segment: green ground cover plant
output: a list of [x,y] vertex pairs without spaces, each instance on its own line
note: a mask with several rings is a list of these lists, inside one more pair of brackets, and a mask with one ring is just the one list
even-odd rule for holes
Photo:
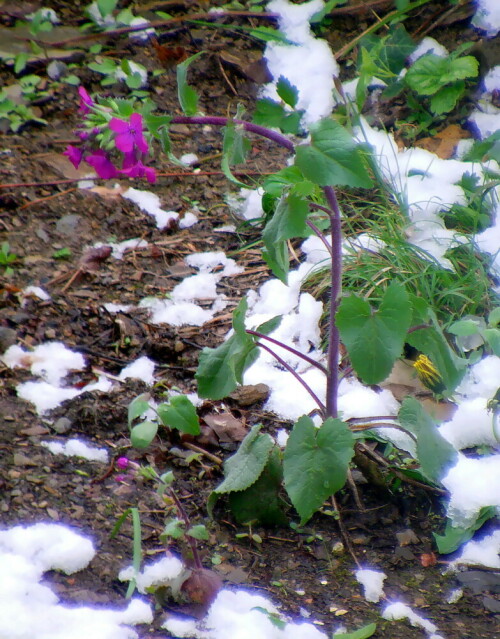
[[[197,92],[188,84],[188,69],[202,51],[177,65],[178,99],[185,116],[168,116],[155,112],[153,103],[131,99],[93,98],[80,88],[81,108],[86,118],[80,130],[83,147],[69,147],[66,154],[77,167],[83,160],[94,167],[100,177],[109,178],[119,174],[156,180],[154,169],[147,165],[150,146],[156,141],[175,163],[168,131],[171,124],[216,126],[223,129],[222,168],[229,181],[245,187],[233,174],[232,167],[243,162],[250,147],[249,134],[263,136],[294,154],[294,163],[264,180],[267,213],[262,230],[262,255],[276,277],[286,283],[289,269],[288,241],[316,234],[331,254],[326,269],[328,281],[323,290],[328,300],[326,365],[269,336],[282,319],[278,317],[252,331],[245,327],[246,302],[243,298],[233,314],[233,334],[219,348],[202,350],[196,375],[199,397],[222,400],[242,382],[245,370],[254,362],[260,348],[270,352],[305,388],[316,403],[320,425],[306,414],[294,424],[283,453],[259,425],[254,426],[237,451],[224,465],[225,479],[212,493],[208,505],[211,514],[218,499],[225,495],[237,522],[285,523],[288,511],[282,492],[283,487],[303,526],[345,484],[352,459],[363,455],[359,442],[377,433],[377,416],[364,420],[363,430],[343,421],[337,407],[340,341],[346,346],[352,371],[365,384],[374,385],[384,381],[407,344],[420,351],[430,364],[416,370],[442,393],[450,397],[465,373],[467,361],[452,349],[444,335],[435,307],[456,321],[477,297],[477,281],[467,281],[470,263],[463,270],[463,278],[451,281],[448,271],[428,262],[404,241],[404,226],[393,204],[376,223],[391,239],[387,254],[362,253],[361,266],[349,258],[342,259],[341,213],[336,189],[371,189],[374,184],[369,147],[354,140],[349,123],[343,116],[325,118],[310,127],[310,142],[293,142],[287,134],[302,135],[302,112],[297,110],[297,89],[281,77],[277,86],[280,102],[259,100],[253,121],[248,121],[239,107],[234,118],[199,115]],[[394,423],[416,442],[419,469],[416,474],[423,483],[438,487],[441,474],[452,465],[457,453],[440,435],[437,427],[414,398],[406,398]],[[141,448],[147,447],[156,435],[159,425],[195,434],[200,430],[195,409],[187,398],[178,395],[156,409],[156,419],[133,424],[151,405],[142,397],[131,404],[129,416],[133,444]],[[285,348],[325,374],[326,401],[320,400],[303,378],[276,353],[274,346]],[[395,256],[400,266],[398,278],[377,277]],[[364,289],[366,281],[386,283],[372,286],[370,297]],[[445,86],[455,73],[449,70],[439,86]],[[473,310],[482,313],[489,304],[489,300]],[[342,278],[348,282],[347,294],[342,294]],[[484,274],[485,296],[490,283]],[[331,235],[331,245],[326,239],[327,230]],[[468,261],[477,259],[471,252]],[[358,275],[364,270],[364,282]]]
[[[337,408],[339,348],[340,340],[345,345],[353,371],[366,384],[375,385],[386,378],[407,342],[434,361],[446,393],[451,394],[464,375],[466,362],[451,350],[429,302],[408,291],[405,282],[392,281],[383,291],[375,306],[355,292],[341,296],[343,262],[340,210],[335,187],[372,188],[368,147],[355,141],[348,129],[333,118],[326,118],[311,127],[311,142],[298,144],[261,123],[266,120],[261,109],[257,123],[243,120],[239,111],[234,119],[196,114],[198,97],[187,81],[187,71],[195,56],[181,64],[178,72],[179,101],[186,116],[156,115],[149,106],[129,100],[93,99],[83,89],[80,93],[87,120],[85,126],[93,133],[84,137],[84,148],[67,151],[76,166],[83,160],[93,165],[102,177],[118,174],[145,175],[153,182],[155,171],[145,164],[150,145],[155,138],[173,158],[168,133],[169,124],[209,124],[224,128],[222,167],[229,179],[238,183],[231,171],[232,165],[242,162],[248,149],[247,132],[263,136],[295,153],[294,164],[275,175],[267,184],[275,201],[262,232],[265,259],[275,275],[286,283],[289,269],[288,240],[314,233],[323,241],[330,254],[330,313],[327,331],[327,365],[322,364],[267,335],[279,324],[279,316],[255,330],[245,329],[246,299],[242,299],[233,315],[233,335],[216,349],[203,349],[196,377],[201,398],[224,399],[242,380],[243,374],[262,348],[270,352],[306,388],[316,402],[320,425],[306,414],[295,423],[283,453],[271,437],[255,425],[238,450],[225,464],[225,479],[213,492],[208,505],[211,513],[219,496],[226,496],[238,522],[283,523],[286,510],[281,492],[283,486],[303,525],[331,497],[344,486],[353,456],[362,454],[357,442],[370,436],[365,430],[360,432],[342,420]],[[398,426],[416,442],[419,467],[418,475],[425,484],[439,485],[439,477],[456,458],[456,451],[442,437],[417,400],[409,398],[402,403]],[[301,377],[274,352],[273,345],[287,349],[324,373],[327,390],[324,404]],[[156,409],[162,423],[183,430],[188,421],[196,422],[195,410],[185,402],[189,420],[174,407]],[[133,428],[133,438],[140,447],[147,446],[157,433],[158,422],[145,421]],[[296,103],[296,90],[283,79],[279,88],[281,99],[292,111]],[[147,409],[147,401],[131,404],[130,423]],[[281,121],[272,113],[272,124],[286,130],[289,122],[281,103]],[[331,232],[331,244],[309,215],[320,213],[320,225]],[[376,432],[378,415],[364,421],[365,426]],[[116,157],[121,155],[122,169],[116,168]],[[182,396],[170,401],[181,403]]]

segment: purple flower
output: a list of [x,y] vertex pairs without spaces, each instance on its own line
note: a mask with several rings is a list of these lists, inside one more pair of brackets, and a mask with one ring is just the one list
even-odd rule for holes
[[93,100],[84,87],[79,86],[78,91],[80,98],[80,104],[79,109],[81,113],[85,115],[90,112],[91,108],[94,104]]
[[116,133],[115,142],[116,148],[124,153],[131,153],[135,147],[142,153],[148,153],[148,145],[142,131],[142,116],[138,113],[133,113],[130,117],[130,122],[125,121],[117,118],[112,118],[109,124],[110,129]]
[[[143,164],[139,159],[136,163],[121,170],[119,172],[124,174],[130,177],[146,177],[149,183],[154,183],[156,180],[156,173],[154,168],[148,167]],[[124,161],[124,167],[126,164]]]
[[118,483],[122,483],[125,482],[131,478],[128,475],[124,474],[118,474],[114,476],[114,480]]
[[115,466],[121,470],[124,470],[129,467],[130,463],[130,460],[126,457],[119,457],[116,461]]
[[118,176],[118,171],[112,163],[103,149],[99,149],[84,158],[85,162],[94,168],[97,174],[100,178],[107,179],[113,178]]
[[82,160],[83,152],[80,148],[70,145],[66,149],[63,153],[63,155],[67,156],[71,163],[74,165],[75,169],[79,169],[78,168]]

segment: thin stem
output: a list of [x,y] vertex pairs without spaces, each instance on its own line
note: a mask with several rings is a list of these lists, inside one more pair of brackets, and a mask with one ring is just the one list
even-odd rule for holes
[[[168,490],[170,496],[174,502],[178,512],[186,527],[186,532],[191,527],[191,523],[189,517],[186,512],[175,491],[171,487]],[[196,543],[196,540],[188,534],[186,534],[186,538],[189,545],[191,549],[195,566],[199,570],[203,569],[203,567]]]
[[316,361],[308,356],[293,348],[273,338],[261,333],[257,331],[250,330],[246,330],[246,333],[257,337],[260,339],[264,339],[284,349],[293,354],[317,368],[326,375],[328,374],[328,370],[320,363]]
[[262,342],[257,342],[256,345],[270,353],[274,357],[278,363],[284,367],[287,371],[291,373],[294,377],[305,389],[317,404],[322,414],[324,415],[326,410],[325,406],[310,387],[296,371],[286,362],[281,358],[270,348],[266,345],[261,343]]
[[335,191],[332,186],[325,186],[324,193],[331,210],[330,217],[331,234],[332,238],[331,243],[331,278],[329,332],[328,365],[326,408],[326,416],[336,418],[338,413],[337,403],[338,385],[338,365],[340,341],[339,332],[335,322],[335,317],[339,302],[341,292],[342,274],[341,231],[341,215]]
[[375,423],[353,424],[351,430],[354,432],[361,432],[374,429],[381,428],[390,428],[398,430],[404,433],[409,437],[417,444],[417,437],[412,433],[399,425],[395,424],[391,422],[382,422],[380,423]]
[[409,328],[407,332],[409,334],[415,331],[427,328],[429,328],[432,326],[429,324],[421,324]]
[[316,210],[320,210],[326,213],[330,216],[331,214],[331,210],[327,207],[315,202],[309,202],[309,206],[310,206]]
[[199,124],[219,126],[225,126],[231,121],[238,125],[241,125],[247,131],[265,137],[292,152],[295,148],[294,144],[284,136],[265,127],[249,122],[242,120],[229,118],[221,116],[174,116],[171,121],[172,124]]
[[333,257],[331,245],[328,242],[325,235],[322,232],[314,223],[308,220],[306,220],[306,225],[308,225],[322,242],[327,250],[331,258]]

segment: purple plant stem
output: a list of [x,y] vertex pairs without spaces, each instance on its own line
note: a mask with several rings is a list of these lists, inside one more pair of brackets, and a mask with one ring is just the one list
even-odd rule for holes
[[325,186],[323,190],[331,211],[330,221],[332,241],[331,252],[332,257],[331,264],[331,279],[329,329],[328,366],[326,404],[326,416],[336,418],[338,414],[337,400],[338,390],[338,365],[340,340],[339,333],[335,320],[341,292],[342,276],[341,227],[341,215],[335,191],[332,186]]
[[174,116],[171,121],[171,124],[198,124],[220,126],[225,126],[231,122],[237,125],[242,125],[245,130],[267,138],[292,152],[295,150],[295,145],[284,136],[265,127],[249,122],[237,119],[233,119],[220,116]]
[[323,416],[325,412],[325,406],[310,387],[294,369],[286,362],[281,358],[270,348],[266,345],[259,342],[257,342],[256,345],[270,353],[276,360],[280,364],[289,372],[293,375],[296,380],[302,385],[317,404]]
[[[175,491],[169,487],[168,492],[173,501],[182,520],[183,520],[186,527],[186,532],[191,526],[190,519],[186,512]],[[200,557],[195,539],[188,534],[186,534],[186,538],[191,550],[195,567],[200,570],[204,568]]]
[[246,330],[246,333],[257,337],[260,339],[264,339],[286,350],[319,369],[321,371],[326,375],[328,374],[327,369],[320,363],[316,361],[308,356],[293,348],[273,338],[261,333],[257,331],[250,330]]
[[[327,388],[326,417],[337,417],[338,369],[338,359],[340,342],[338,329],[335,323],[335,317],[341,291],[342,265],[341,240],[341,216],[335,190],[332,186],[322,187],[329,207],[330,223],[332,238],[331,254],[332,258],[331,279],[331,294],[329,328],[329,341],[327,373]],[[263,126],[237,119],[232,119],[233,123],[241,126],[247,131],[264,137],[278,144],[291,152],[295,152],[295,145],[286,137]],[[230,118],[219,116],[176,116],[171,119],[171,124],[205,124],[217,126],[224,126],[231,122]],[[270,349],[265,344],[257,344],[269,352],[302,383],[324,412],[325,407],[300,376]]]
[[[313,223],[307,220],[306,219],[306,224],[312,229],[317,236],[322,242],[327,250],[331,258],[333,257],[332,248],[328,242],[323,232]],[[327,208],[326,210],[330,216],[330,212]]]

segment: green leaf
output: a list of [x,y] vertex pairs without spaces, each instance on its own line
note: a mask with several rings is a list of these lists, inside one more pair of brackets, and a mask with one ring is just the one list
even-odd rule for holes
[[206,52],[201,51],[191,56],[181,63],[177,65],[176,71],[177,75],[178,97],[180,105],[184,113],[189,116],[194,116],[197,112],[198,102],[199,98],[195,90],[187,84],[187,75],[188,69],[192,62],[205,53]]
[[372,183],[365,166],[364,152],[362,148],[342,126],[333,120],[326,118],[311,126],[311,143],[307,145],[299,145],[296,149],[296,155],[295,164],[310,181],[321,186],[345,185],[355,187],[370,187]]
[[488,328],[483,331],[483,336],[485,340],[493,352],[496,356],[500,357],[500,330],[496,328]]
[[360,40],[359,47],[365,49],[369,52],[371,60],[374,66],[372,75],[383,80],[387,81],[398,75],[405,65],[407,59],[416,46],[411,37],[406,30],[403,24],[399,24],[389,29],[389,34],[381,38],[379,33],[372,33],[365,36]]
[[185,532],[184,527],[184,523],[181,519],[177,518],[172,519],[168,520],[160,537],[170,538],[177,539],[183,539]]
[[272,613],[260,606],[256,606],[251,609],[260,612],[266,616],[273,625],[280,630],[284,630],[287,624],[287,622],[281,619],[278,613]]
[[491,311],[488,317],[488,325],[489,327],[493,327],[497,326],[500,322],[500,307],[497,307]]
[[280,104],[268,98],[258,100],[253,116],[253,123],[272,128],[278,128],[283,132],[289,134],[297,134],[301,128],[300,124],[303,111],[289,112]]
[[164,425],[174,428],[185,434],[196,435],[200,434],[200,429],[199,420],[197,415],[196,408],[190,400],[185,395],[179,395],[171,398],[168,404],[160,404],[157,409],[158,414]]
[[332,10],[339,5],[346,4],[347,0],[328,0],[320,10],[313,14],[309,21],[312,26],[323,21],[325,17],[329,15]]
[[377,627],[375,623],[371,623],[355,631],[348,633],[337,633],[333,635],[333,639],[367,639],[372,636],[375,632]]
[[128,421],[129,427],[134,420],[144,414],[150,408],[149,403],[150,395],[147,393],[140,395],[130,402],[128,409]]
[[[263,26],[258,27],[250,29],[249,34],[253,37],[258,39],[264,42],[277,42],[283,44],[291,44],[289,40],[278,30],[271,27]],[[235,29],[231,24],[229,28],[233,30]]]
[[287,240],[292,238],[309,236],[309,230],[305,223],[309,211],[308,202],[292,193],[281,198],[272,217],[264,229],[263,238],[265,249],[263,257],[272,270],[274,275],[286,284],[289,267],[289,261]]
[[254,426],[242,441],[236,453],[227,459],[224,464],[224,481],[213,491],[218,494],[227,494],[232,492],[245,490],[255,483],[263,472],[275,443],[270,435],[260,433],[261,425],[259,424]]
[[302,173],[297,166],[290,166],[282,169],[266,178],[262,186],[266,192],[275,197],[280,197],[286,187],[292,187],[291,191],[297,195],[301,195],[306,197],[313,194],[316,187],[311,181],[305,179]]
[[431,95],[437,92],[445,83],[442,79],[446,72],[448,64],[445,58],[432,54],[427,54],[417,59],[406,73],[405,77],[405,81],[410,88],[421,95]]
[[107,16],[112,13],[115,9],[117,4],[117,0],[97,0],[97,5],[100,13],[103,18]]
[[29,60],[30,56],[27,52],[22,52],[15,56],[14,71],[17,75],[18,74],[22,71],[23,71],[26,66],[28,60]]
[[[250,147],[250,142],[246,139],[242,125],[237,125],[230,119],[224,128],[223,147],[223,153],[221,165],[223,171],[226,178],[235,184],[244,188],[249,188],[247,185],[237,179],[233,174],[230,167],[234,165],[245,163],[247,153]],[[236,118],[240,120],[243,113],[243,109],[238,106]]]
[[209,535],[206,526],[201,524],[199,524],[189,528],[186,533],[186,534],[195,539],[200,540],[209,540]]
[[283,76],[280,76],[276,86],[276,89],[279,96],[286,104],[293,108],[296,106],[298,99],[298,90],[296,86],[292,85],[288,79]]
[[257,327],[256,331],[267,335],[271,333],[278,328],[281,323],[283,316],[279,315],[268,320]]
[[458,101],[463,95],[465,91],[465,84],[462,80],[453,84],[445,86],[432,96],[430,103],[430,107],[434,114],[440,115],[451,111],[456,105]]
[[342,341],[347,348],[351,362],[356,372],[366,384],[377,384],[388,376],[397,358],[401,355],[407,331],[410,325],[411,317],[411,309],[408,295],[402,285],[394,282],[389,285],[384,294],[378,311],[373,312],[368,302],[354,295],[342,300],[336,316],[336,321]]
[[282,526],[287,524],[287,518],[282,509],[282,501],[279,496],[282,479],[282,470],[281,453],[278,448],[274,447],[271,452],[267,463],[258,480],[248,488],[242,491],[234,492],[229,495],[229,506],[237,522],[242,525],[252,523],[264,526]]
[[140,449],[148,447],[156,436],[158,428],[158,424],[150,421],[145,421],[131,428],[130,438],[133,446]]
[[496,511],[494,507],[488,506],[480,509],[478,516],[474,523],[467,527],[456,527],[452,526],[451,520],[447,519],[446,527],[443,535],[433,534],[439,554],[448,554],[453,552],[459,548],[462,544],[470,540],[474,534],[487,520],[496,516]]
[[444,439],[433,421],[423,408],[420,402],[412,397],[407,397],[403,402],[398,416],[401,426],[415,435],[417,439],[417,456],[423,474],[432,482],[437,483],[456,462],[458,455],[457,451],[448,441]]
[[287,243],[282,241],[283,242],[276,242],[272,247],[270,251],[265,248],[262,251],[262,257],[274,275],[284,283],[287,284],[287,279],[289,268],[289,260],[288,247]]
[[454,59],[450,57],[450,68],[447,77],[447,82],[453,82],[457,80],[461,80],[476,77],[479,71],[479,63],[476,57],[472,56],[464,56]]
[[295,424],[287,442],[284,455],[284,479],[287,492],[301,519],[301,526],[323,505],[324,501],[340,489],[345,484],[349,463],[354,453],[354,438],[347,424],[338,419],[329,418],[317,429],[309,416],[303,416]]
[[449,332],[457,336],[465,337],[466,336],[474,335],[480,332],[480,328],[477,322],[471,319],[462,320],[455,322],[448,328],[448,332]]
[[405,76],[405,81],[410,88],[421,95],[433,95],[439,91],[443,86],[453,83],[457,81],[477,76],[478,72],[478,61],[472,56],[467,56],[455,59],[448,57],[443,58],[434,54],[428,54],[418,58],[410,68]]
[[[486,156],[496,159],[495,155],[498,153],[500,145],[500,130],[494,133],[483,140],[476,141],[470,150],[465,155],[463,159],[464,161],[475,162],[482,162]],[[500,153],[497,160],[500,161]]]
[[254,339],[246,333],[244,321],[247,308],[247,301],[244,297],[233,312],[233,324],[234,334],[216,349],[204,348],[200,355],[198,369],[195,376],[198,383],[198,393],[201,398],[222,399],[231,393],[242,380],[243,371],[254,361],[258,354]]

